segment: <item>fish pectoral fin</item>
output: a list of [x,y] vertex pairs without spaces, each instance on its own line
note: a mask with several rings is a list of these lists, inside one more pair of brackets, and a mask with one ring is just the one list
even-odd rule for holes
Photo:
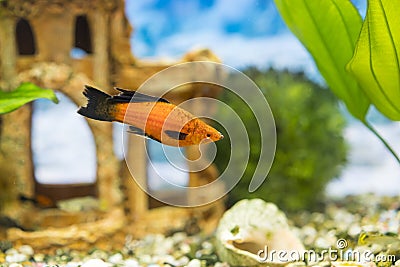
[[171,138],[178,140],[185,140],[188,134],[181,132],[170,130],[164,130],[165,134]]
[[135,126],[129,126],[129,128],[128,132],[139,135],[146,136],[146,134],[143,129],[141,129]]
[[111,98],[113,102],[125,103],[129,103],[129,102],[133,103],[150,102],[160,102],[169,103],[169,101],[163,98],[152,96],[137,92],[137,91],[123,89],[119,88],[114,88],[120,92],[120,94],[116,95]]
[[134,134],[147,137],[148,138],[152,139],[158,142],[159,142],[161,141],[152,136],[148,134],[140,128],[139,128],[135,126],[131,126],[130,124],[128,132]]

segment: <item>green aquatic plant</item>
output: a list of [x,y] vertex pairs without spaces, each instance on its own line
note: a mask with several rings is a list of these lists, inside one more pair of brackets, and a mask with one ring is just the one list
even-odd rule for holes
[[[302,209],[316,209],[323,196],[326,184],[340,174],[341,168],[346,162],[347,148],[342,135],[345,125],[345,119],[339,109],[337,100],[332,93],[309,79],[302,74],[275,70],[261,71],[255,68],[249,68],[243,71],[258,85],[268,101],[275,118],[277,141],[275,160],[272,166],[265,184],[250,195],[248,186],[257,165],[260,153],[260,134],[257,123],[251,109],[235,94],[225,90],[221,97],[222,101],[230,106],[238,114],[245,125],[249,139],[250,147],[240,143],[235,144],[242,151],[250,149],[250,157],[244,174],[238,185],[232,189],[229,195],[229,204],[232,204],[243,198],[260,198],[275,203],[281,208],[287,211]],[[220,172],[225,169],[231,156],[223,153],[217,153],[215,162]],[[230,151],[229,134],[221,132],[227,137],[215,143],[219,151]],[[234,166],[242,166],[243,162],[232,162]],[[230,118],[234,126],[234,118]]]
[[54,103],[58,103],[58,100],[53,90],[49,89],[44,89],[32,83],[26,82],[18,86],[14,91],[7,92],[0,90],[0,114],[8,113],[17,109],[27,103],[31,101],[35,100],[39,98],[46,98],[54,102]]
[[400,2],[391,0],[368,0],[367,16],[363,22],[358,11],[349,0],[330,0],[318,1],[296,0],[274,0],[279,12],[290,29],[310,52],[321,74],[330,88],[345,104],[349,112],[360,121],[377,136],[400,163],[400,159],[389,145],[380,135],[367,120],[366,116],[371,103],[384,115],[393,120],[400,120]]
[[[25,82],[27,83],[23,83],[14,90],[9,92],[5,92],[0,89],[0,115],[8,113],[13,111],[19,108],[25,104],[36,99],[41,98],[46,98],[51,100],[56,103],[58,103],[58,100],[53,90],[47,89],[43,89],[35,84]],[[15,172],[12,167],[3,154],[0,148],[0,188],[2,188],[2,194],[0,194],[0,211],[13,199],[16,193],[15,185],[12,177],[15,176]],[[0,135],[1,133],[1,127],[2,119],[0,116]]]

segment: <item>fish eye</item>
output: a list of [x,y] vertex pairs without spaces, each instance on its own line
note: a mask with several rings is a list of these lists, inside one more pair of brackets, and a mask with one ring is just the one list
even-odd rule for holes
[[208,138],[211,137],[211,134],[207,133],[206,137]]

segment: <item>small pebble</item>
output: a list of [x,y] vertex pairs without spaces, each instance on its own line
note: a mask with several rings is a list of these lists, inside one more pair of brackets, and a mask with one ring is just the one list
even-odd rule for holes
[[23,245],[19,247],[18,250],[20,253],[30,256],[34,255],[34,251],[32,247],[28,245]]
[[185,243],[184,243],[179,246],[179,250],[182,251],[183,254],[187,254],[190,253],[191,249],[190,245]]
[[362,230],[360,226],[357,224],[353,224],[349,227],[348,232],[349,236],[354,237],[358,236]]
[[44,254],[40,253],[33,255],[33,260],[34,258],[35,262],[44,262],[45,256]]
[[108,258],[108,254],[104,251],[98,249],[94,250],[90,255],[90,258],[97,259],[106,259]]
[[18,263],[12,263],[8,266],[11,267],[22,267],[24,266]]
[[175,265],[179,266],[183,266],[188,264],[190,260],[187,256],[183,256],[179,258],[180,259],[175,260]]
[[26,261],[28,260],[28,256],[20,253],[14,253],[16,254],[11,254],[6,256],[6,259],[5,257],[6,262],[12,263],[16,263]]
[[117,253],[113,255],[108,258],[108,260],[110,263],[117,264],[121,264],[123,261],[123,255],[121,253]]
[[198,259],[193,259],[188,263],[187,267],[201,267],[201,261]]
[[137,260],[133,259],[127,259],[126,261],[125,259],[124,266],[127,267],[138,267],[140,266]]
[[85,262],[80,266],[83,267],[109,267],[109,265],[107,263],[100,259],[89,259],[89,260]]
[[150,264],[152,261],[152,259],[150,255],[141,255],[139,258],[139,262],[145,265]]
[[315,241],[315,246],[319,248],[323,248],[326,249],[330,248],[331,244],[324,238],[322,237],[318,237]]
[[17,254],[18,252],[15,248],[11,248],[7,250],[6,250],[5,254],[8,255]]

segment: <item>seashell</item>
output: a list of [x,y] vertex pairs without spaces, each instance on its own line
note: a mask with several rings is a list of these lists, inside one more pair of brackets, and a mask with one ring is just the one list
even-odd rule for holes
[[[289,227],[285,214],[277,208],[274,204],[266,202],[260,199],[252,199],[250,200],[242,200],[237,203],[222,216],[216,231],[216,251],[220,259],[232,266],[255,266],[259,265],[278,266],[285,265],[296,260],[288,254],[294,251],[300,255],[305,250],[303,245],[299,239],[293,233]],[[283,254],[278,255],[279,251]]]

